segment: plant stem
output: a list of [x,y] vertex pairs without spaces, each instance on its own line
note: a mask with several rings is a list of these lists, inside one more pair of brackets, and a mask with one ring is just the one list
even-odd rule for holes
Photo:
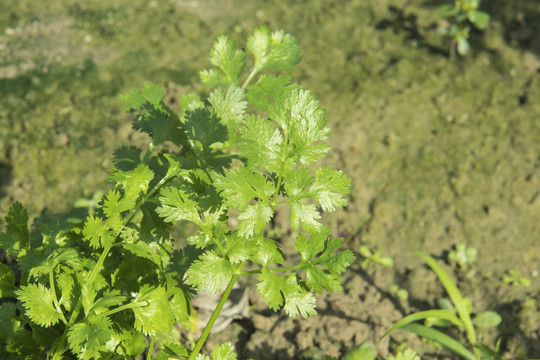
[[246,89],[249,84],[253,78],[258,72],[259,70],[255,68],[254,68],[242,86],[242,89]]
[[153,359],[152,358],[152,354],[154,346],[155,346],[156,336],[154,336],[151,338],[151,342],[148,350],[146,359],[149,360]]
[[210,333],[212,328],[232,290],[238,278],[245,263],[241,263],[235,273],[232,277],[227,287],[223,293],[217,306],[211,316],[202,333],[190,355],[188,360],[195,360],[197,356],[200,352],[206,340]]

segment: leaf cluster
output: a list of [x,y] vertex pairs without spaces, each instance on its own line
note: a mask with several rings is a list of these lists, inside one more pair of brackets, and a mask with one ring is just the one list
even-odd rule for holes
[[490,16],[488,13],[478,10],[481,0],[457,0],[452,4],[447,4],[440,6],[437,10],[438,15],[448,19],[451,24],[447,27],[443,27],[439,28],[439,32],[453,39],[452,52],[455,43],[459,55],[466,55],[470,49],[470,45],[468,40],[472,25],[480,30],[484,30],[489,26]]
[[[0,263],[0,295],[4,300],[0,308],[0,357],[11,359],[38,359],[43,352],[51,359],[134,358],[146,351],[150,359],[159,335],[170,333],[175,323],[190,327],[192,293],[199,291],[218,292],[232,287],[239,275],[255,274],[258,281],[257,290],[272,310],[282,309],[290,317],[316,315],[314,293],[342,291],[340,276],[355,258],[350,250],[341,250],[343,239],[333,238],[320,221],[322,211],[333,211],[345,207],[351,180],[341,172],[326,166],[313,170],[310,166],[329,151],[325,112],[310,92],[291,82],[291,77],[278,72],[292,70],[301,59],[300,49],[292,35],[260,27],[247,40],[247,53],[226,35],[218,37],[210,53],[210,62],[214,67],[200,73],[201,81],[213,89],[205,100],[194,94],[183,95],[179,100],[181,112],[174,111],[162,100],[165,92],[161,86],[149,82],[123,96],[124,109],[134,114],[133,127],[151,137],[148,148],[124,147],[115,152],[109,182],[115,186],[100,199],[80,203],[89,213],[78,212],[62,216],[44,216],[29,226],[27,213],[21,204],[15,202],[6,217],[7,230],[0,235],[0,246],[13,261],[14,267]],[[290,227],[298,234],[295,245],[300,260],[295,263],[285,257],[277,240],[269,238],[266,233],[279,206],[290,208]],[[178,341],[158,344],[157,359],[208,359],[198,353],[205,339],[203,335],[191,352]],[[179,249],[172,235],[172,224],[190,222],[197,226],[197,232],[183,241],[188,245]],[[212,351],[213,360],[237,358],[229,343]],[[248,52],[252,59],[252,68],[246,71]],[[150,339],[149,349],[145,337]]]

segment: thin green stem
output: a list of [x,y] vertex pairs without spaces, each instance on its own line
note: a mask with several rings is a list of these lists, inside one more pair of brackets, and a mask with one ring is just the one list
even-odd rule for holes
[[272,200],[271,204],[274,209],[277,203],[277,199],[280,189],[285,169],[285,165],[287,160],[288,142],[288,132],[285,137],[283,151],[281,155],[281,163],[278,178],[276,185],[276,187]]
[[215,323],[221,311],[233,288],[238,278],[241,273],[241,270],[245,264],[245,262],[240,264],[234,275],[232,277],[227,287],[223,293],[217,306],[211,316],[202,333],[190,355],[188,360],[195,360],[197,356],[200,352]]
[[54,268],[51,263],[50,268],[49,275],[49,279],[52,295],[53,293],[54,300],[53,298],[54,305],[56,309],[61,315],[62,320],[65,324],[69,324],[63,313],[61,307],[57,298],[54,279],[53,273],[54,275]]
[[246,89],[253,78],[259,71],[257,68],[254,68],[251,72],[246,80],[242,86],[242,89]]
[[152,336],[150,345],[148,350],[146,359],[149,360],[153,359],[152,358],[153,349],[155,345],[156,339],[156,337],[154,336]]

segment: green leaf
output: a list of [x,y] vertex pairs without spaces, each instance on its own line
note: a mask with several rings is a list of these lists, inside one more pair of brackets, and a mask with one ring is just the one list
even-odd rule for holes
[[478,29],[482,30],[486,29],[489,23],[490,19],[490,15],[484,12],[475,10],[473,10],[468,12],[468,18]]
[[265,238],[261,236],[254,239],[257,245],[256,249],[252,255],[250,259],[254,262],[260,264],[264,267],[271,263],[284,264],[284,259],[283,255],[279,249],[277,244],[274,240]]
[[472,352],[471,352],[459,342],[447,335],[435,329],[427,327],[417,324],[409,324],[402,327],[405,330],[416,334],[422,337],[436,342],[467,360],[476,360],[476,358]]
[[470,45],[468,39],[460,36],[460,37],[457,38],[457,50],[460,55],[467,55],[470,49]]
[[212,251],[209,251],[200,256],[200,258],[193,263],[187,272],[187,283],[195,287],[202,292],[207,291],[211,293],[216,293],[222,290],[224,287],[230,280],[234,273],[234,270],[226,259],[219,256]]
[[452,4],[446,4],[437,8],[437,14],[442,17],[448,17],[453,16],[460,10]]
[[239,77],[243,72],[246,62],[246,53],[242,50],[236,49],[236,43],[229,37],[225,35],[218,36],[213,45],[210,55],[210,62],[221,70],[221,74],[215,70],[205,70],[200,72],[201,81],[206,85],[212,87],[236,85]]
[[60,312],[53,306],[54,296],[52,291],[41,284],[30,284],[26,286],[21,286],[20,290],[16,291],[16,295],[23,305],[26,310],[26,315],[33,321],[39,325],[49,327],[57,323],[61,320],[62,316]]
[[120,290],[112,289],[114,290],[106,290],[101,297],[98,298],[94,303],[91,310],[98,314],[109,309],[111,307],[120,305],[122,302],[126,301],[127,297],[121,294]]
[[164,89],[160,86],[149,82],[145,82],[142,88],[133,90],[122,96],[122,101],[124,104],[124,110],[131,112],[138,111],[142,113],[134,119],[134,129],[149,133],[152,136],[154,145],[158,145],[165,141],[170,141],[177,145],[182,145],[185,138],[185,134],[181,128],[181,124],[177,115],[162,102],[162,98],[165,93]]
[[141,162],[141,156],[142,150],[135,146],[130,146],[128,147],[121,147],[116,149],[113,155],[113,159],[112,160],[116,168],[124,171],[128,171],[132,170],[138,166]]
[[6,233],[0,233],[0,247],[8,254],[15,257],[22,257],[30,247],[30,243],[28,227],[28,214],[26,210],[20,202],[15,202],[10,208],[6,217],[4,218],[6,223]]
[[249,205],[246,210],[239,215],[238,218],[242,222],[239,225],[238,229],[240,236],[247,239],[256,236],[261,235],[265,227],[270,221],[274,213],[270,204],[260,202],[254,205]]
[[256,241],[250,240],[249,241],[240,236],[235,232],[234,232],[226,237],[226,255],[229,260],[232,264],[238,264],[249,259],[252,255],[258,251],[258,244]]
[[273,68],[277,70],[289,71],[294,70],[294,66],[300,62],[302,58],[300,49],[295,38],[288,34],[286,34],[282,31],[276,31],[271,33],[267,27],[263,26],[255,30],[249,37],[247,41],[247,49],[254,55],[255,59],[254,69],[258,72],[267,68]]
[[276,311],[283,306],[285,312],[289,317],[294,318],[300,314],[304,319],[311,315],[316,315],[315,306],[316,299],[313,295],[302,288],[298,282],[297,278],[294,274],[290,274],[286,277],[276,275],[267,269],[262,269],[258,277],[259,282],[256,287],[258,291],[270,308]]
[[236,360],[237,356],[235,352],[234,347],[229,341],[225,343],[217,346],[213,349],[211,353],[211,357],[201,354],[197,355],[196,360]]
[[376,360],[377,352],[374,345],[370,343],[363,343],[363,344],[348,352],[343,356],[342,360]]
[[131,308],[135,315],[135,320],[134,325],[135,329],[145,334],[154,336],[160,332],[170,332],[174,322],[174,317],[171,310],[169,302],[169,297],[164,287],[153,287],[144,285],[131,303]]
[[323,210],[326,211],[333,211],[337,208],[343,207],[347,205],[347,200],[342,197],[349,193],[351,183],[349,178],[340,171],[335,171],[330,167],[325,167],[323,168],[319,168],[316,172],[316,179],[315,181],[309,190],[309,196],[314,198],[320,203]]
[[467,333],[469,338],[476,338],[474,327],[470,315],[469,303],[463,298],[459,290],[453,281],[438,263],[430,256],[421,252],[417,252],[432,269],[434,271],[445,288],[452,302]]
[[306,285],[315,292],[320,293],[325,289],[330,292],[342,291],[341,282],[338,280],[341,274],[352,262],[355,258],[351,250],[339,251],[343,243],[343,239],[336,239],[328,238],[329,230],[325,229],[321,232],[312,234],[309,238],[307,235],[301,234],[298,238],[295,246],[302,256],[303,262],[303,268],[306,273]]
[[5,298],[14,296],[14,290],[16,289],[15,284],[15,277],[12,268],[8,265],[0,262],[0,298]]
[[281,127],[290,144],[295,144],[287,148],[286,158],[290,158],[305,165],[309,165],[324,155],[330,148],[326,142],[330,133],[330,129],[325,125],[327,124],[325,111],[321,108],[310,92],[297,88],[293,88],[275,98],[275,104],[270,108],[269,112],[270,118],[277,122]]
[[58,288],[60,291],[61,296],[58,303],[68,310],[71,310],[73,290],[75,284],[75,280],[72,272],[62,272],[56,275],[56,280],[58,284]]
[[84,239],[89,241],[91,247],[95,249],[102,247],[104,248],[112,246],[114,239],[114,234],[108,227],[103,224],[103,220],[99,217],[89,216],[84,226],[83,231]]
[[464,328],[464,324],[453,312],[449,310],[444,310],[438,309],[436,310],[431,310],[423,311],[411,314],[403,318],[397,322],[388,330],[385,333],[381,338],[381,339],[385,337],[393,331],[399,328],[402,328],[407,325],[415,321],[421,320],[425,320],[430,318],[434,318],[446,320],[461,328]]
[[[19,322],[16,318],[16,310],[17,312],[16,304],[7,302],[3,302],[0,306],[0,344],[3,344],[8,341],[12,334],[17,330]],[[2,353],[0,349],[0,354]]]
[[83,360],[97,358],[101,358],[100,350],[105,350],[103,347],[111,338],[114,334],[112,327],[112,321],[106,317],[87,317],[83,322],[77,323],[69,327],[67,337],[70,348],[77,355],[79,359]]
[[322,227],[318,220],[321,218],[320,212],[317,209],[314,204],[302,204],[295,201],[290,201],[290,210],[291,208],[290,217],[291,227],[295,230],[299,230],[301,224],[303,231],[309,232],[315,232],[319,231]]
[[215,114],[210,112],[208,109],[203,108],[190,111],[185,111],[185,127],[191,146],[195,148],[200,153],[208,152],[212,146],[224,143],[228,138],[227,127],[223,125],[220,118]]
[[279,129],[276,128],[273,122],[256,115],[248,114],[245,118],[244,125],[240,130],[242,142],[240,145],[244,156],[248,159],[248,163],[256,164],[270,173],[278,174],[280,170],[282,161],[283,137]]
[[[219,122],[228,127],[228,136],[229,138],[233,137],[239,126],[243,122],[246,106],[247,108],[247,103],[244,99],[245,95],[244,89],[240,88],[231,87],[227,89],[226,94],[222,88],[216,89],[209,95],[208,99]],[[224,135],[220,142],[224,143],[227,139]]]
[[249,87],[247,95],[250,104],[261,110],[265,111],[268,110],[274,97],[281,95],[286,91],[286,87],[290,84],[291,80],[290,76],[282,75],[262,75],[255,84]]
[[473,321],[474,325],[481,328],[492,328],[497,326],[501,323],[502,319],[500,315],[495,312],[491,311],[487,311],[481,313],[474,317],[472,321]]
[[217,190],[220,191],[225,203],[231,207],[244,212],[252,199],[259,199],[269,203],[269,197],[274,193],[274,185],[268,181],[266,177],[259,172],[255,172],[245,167],[242,167],[226,172],[225,176],[218,176],[214,184]]
[[156,209],[156,212],[163,218],[165,222],[175,222],[181,220],[185,220],[190,221],[200,226],[204,226],[200,216],[197,202],[193,193],[186,187],[179,188],[175,187],[163,187],[160,192],[160,199],[161,206]]
[[421,360],[421,359],[412,349],[408,348],[403,351],[401,351],[394,357],[395,356],[391,356],[387,359],[389,360]]

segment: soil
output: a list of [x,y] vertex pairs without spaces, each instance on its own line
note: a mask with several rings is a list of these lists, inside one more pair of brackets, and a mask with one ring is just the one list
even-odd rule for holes
[[[486,1],[482,8],[492,16],[488,30],[471,34],[471,55],[450,61],[448,57],[449,43],[436,32],[442,23],[435,13],[438,1],[375,0],[247,1],[240,0],[94,1],[90,3],[68,0],[41,3],[29,0],[7,1],[0,3],[0,207],[3,214],[15,199],[28,206],[31,215],[70,210],[75,200],[102,188],[114,148],[145,141],[130,129],[129,116],[121,111],[120,95],[148,80],[166,85],[168,100],[174,106],[180,93],[208,91],[198,83],[198,70],[208,67],[208,53],[215,36],[226,32],[241,44],[252,29],[263,24],[293,34],[299,42],[305,58],[292,77],[315,94],[327,111],[333,150],[323,162],[345,171],[352,179],[352,189],[347,209],[325,216],[324,222],[356,252],[361,244],[395,259],[393,268],[373,264],[362,270],[358,261],[343,277],[344,293],[318,295],[318,317],[295,320],[267,309],[248,278],[242,284],[249,290],[250,316],[232,322],[226,330],[212,335],[205,349],[227,340],[235,344],[240,359],[318,359],[326,355],[338,357],[362,343],[373,342],[382,357],[407,344],[427,359],[455,358],[451,354],[400,330],[379,341],[380,336],[400,318],[415,311],[437,308],[436,299],[446,296],[442,285],[414,252],[419,250],[434,255],[454,278],[463,294],[471,299],[474,313],[490,310],[499,313],[504,321],[495,329],[479,330],[482,340],[492,347],[501,338],[501,353],[509,359],[540,358],[540,239],[540,36],[540,3],[534,0]],[[448,254],[459,242],[478,250],[478,259],[465,270],[448,261]],[[510,285],[501,280],[510,269],[531,280],[530,286]],[[280,236],[285,253],[293,245],[292,233]],[[409,292],[407,301],[390,290],[393,283]],[[287,220],[281,213],[275,220],[276,229]]]

